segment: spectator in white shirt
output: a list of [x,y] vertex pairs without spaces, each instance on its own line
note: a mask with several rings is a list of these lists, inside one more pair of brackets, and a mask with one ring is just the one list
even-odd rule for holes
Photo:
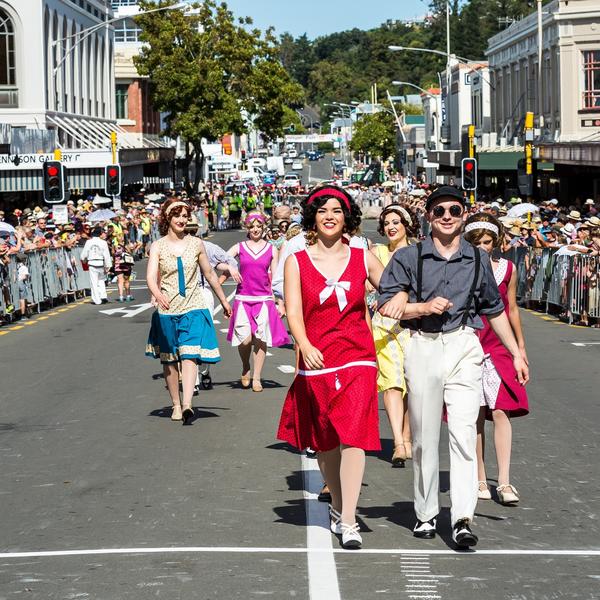
[[105,282],[105,277],[112,265],[112,260],[107,242],[101,238],[102,230],[99,226],[92,231],[92,236],[84,245],[81,256],[82,261],[86,261],[88,265],[90,280],[90,284],[92,303],[97,305],[108,303]]

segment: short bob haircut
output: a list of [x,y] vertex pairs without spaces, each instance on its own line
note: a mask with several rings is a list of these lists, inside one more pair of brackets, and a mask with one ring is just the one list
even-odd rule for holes
[[[343,211],[345,223],[344,228],[344,232],[351,236],[355,234],[359,229],[361,221],[362,213],[360,209],[351,196],[346,191],[341,188],[330,186],[321,186],[313,189],[306,198],[302,201],[303,219],[303,227],[305,231],[310,232],[316,231],[316,215],[318,210],[323,206],[332,198],[338,200]],[[349,207],[341,200],[335,197],[334,193],[341,193],[347,198]],[[313,200],[314,196],[324,190],[331,190],[332,195],[324,194]]]
[[[406,231],[407,238],[418,238],[420,231],[420,224],[413,210],[403,204],[390,204],[381,212],[378,225],[378,233],[383,236],[385,236],[384,227],[384,223],[387,216],[392,213],[400,217],[400,219]],[[410,216],[411,223],[408,222],[403,211],[405,211]]]
[[498,234],[484,227],[477,228],[467,232],[464,234],[464,238],[470,243],[475,246],[479,244],[482,238],[486,235],[492,236],[493,241],[493,245],[496,250],[501,247],[504,236],[504,228],[501,222],[491,214],[481,212],[469,216],[465,224],[465,228],[470,224],[479,222],[488,223],[495,226],[498,230]]
[[[180,198],[170,198],[162,204],[158,220],[158,226],[160,235],[165,236],[168,231],[170,220],[175,216],[180,216],[183,211],[186,210],[189,218],[192,213],[191,207]],[[176,202],[184,202],[185,206],[176,206],[167,214],[168,208]]]

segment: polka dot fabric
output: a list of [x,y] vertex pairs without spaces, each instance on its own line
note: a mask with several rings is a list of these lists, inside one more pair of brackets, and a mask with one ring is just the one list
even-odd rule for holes
[[283,408],[277,437],[299,449],[310,447],[318,451],[328,451],[342,444],[369,450],[380,450],[378,421],[377,374],[374,342],[366,321],[365,282],[367,275],[364,248],[348,248],[349,254],[347,264],[339,277],[334,280],[328,279],[317,269],[306,251],[296,253],[301,282],[304,321],[308,339],[324,356],[324,368],[319,371],[308,371],[301,356],[300,369],[288,393]]

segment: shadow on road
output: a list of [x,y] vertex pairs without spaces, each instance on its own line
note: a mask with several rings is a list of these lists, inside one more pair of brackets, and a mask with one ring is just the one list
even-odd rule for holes
[[[192,423],[193,422],[198,419],[208,418],[213,417],[220,417],[220,415],[209,411],[194,407],[194,415],[192,419]],[[172,412],[172,406],[167,406],[167,407],[156,409],[150,412],[149,415],[153,417],[168,418],[170,419]],[[220,410],[229,410],[228,408],[208,407]]]

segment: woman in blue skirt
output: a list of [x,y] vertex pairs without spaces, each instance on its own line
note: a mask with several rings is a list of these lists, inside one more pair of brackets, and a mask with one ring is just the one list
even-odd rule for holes
[[[198,271],[199,267],[221,303],[224,315],[229,318],[231,314],[231,308],[214,272],[207,259],[203,243],[199,238],[186,234],[185,228],[191,213],[190,205],[175,197],[162,205],[159,220],[159,230],[162,237],[151,246],[147,272],[147,285],[157,304],[157,311],[153,314],[146,355],[160,359],[173,405],[172,420],[181,420],[188,425],[193,417],[192,399],[197,372],[197,362],[214,363],[220,360],[215,329],[201,289],[198,285]],[[178,365],[181,361],[183,396],[180,402]]]

